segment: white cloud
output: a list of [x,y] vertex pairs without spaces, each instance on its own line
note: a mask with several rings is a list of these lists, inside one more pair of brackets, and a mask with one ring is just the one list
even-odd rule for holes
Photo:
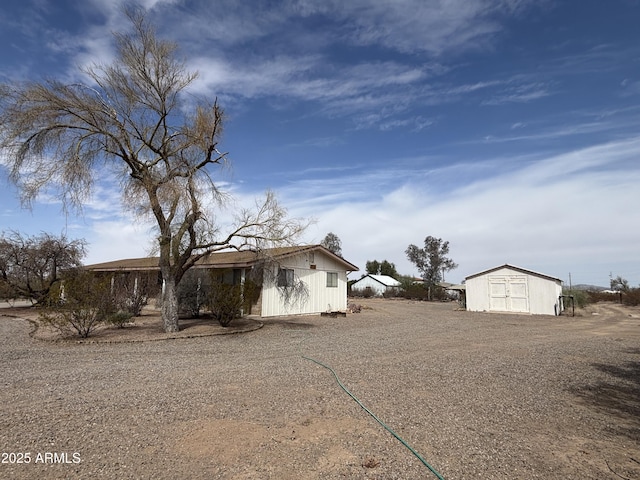
[[[620,274],[634,285],[640,283],[640,253],[637,248],[637,239],[640,235],[640,214],[637,209],[637,186],[640,182],[640,170],[635,160],[640,153],[640,137],[577,150],[534,161],[516,163],[525,167],[500,169],[504,159],[494,159],[474,164],[457,164],[434,170],[389,169],[341,176],[340,180],[322,178],[326,172],[319,170],[315,179],[306,174],[278,189],[279,197],[292,216],[318,219],[303,238],[307,243],[319,242],[330,230],[342,239],[344,258],[363,268],[367,260],[390,260],[403,274],[417,274],[415,267],[406,260],[404,251],[409,244],[421,245],[427,234],[450,241],[451,256],[460,267],[446,276],[449,281],[460,281],[467,275],[507,262],[568,280],[568,273],[572,272],[572,283],[592,283],[606,286],[609,272]],[[110,210],[115,216],[90,218],[91,226],[81,228],[90,244],[87,263],[147,255],[153,243],[153,224],[139,221],[114,211],[108,191],[102,191],[91,207],[99,214]],[[232,222],[232,209],[251,205],[262,192],[245,191],[242,185],[227,185],[235,196],[229,210],[218,211],[220,224]],[[459,179],[466,170],[467,183],[453,191],[441,186]]]
[[[424,176],[419,183],[404,179],[397,188],[387,188],[384,195],[373,195],[363,182],[347,201],[335,203],[320,198],[314,203],[311,197],[322,188],[321,182],[308,191],[309,182],[296,191],[284,190],[287,199],[296,205],[295,214],[315,215],[319,223],[309,234],[309,241],[319,241],[331,230],[341,238],[345,257],[363,268],[366,260],[385,259],[395,263],[401,273],[418,273],[405,257],[404,251],[410,243],[420,245],[428,234],[451,242],[451,256],[460,266],[447,276],[456,282],[470,274],[505,263],[511,263],[566,279],[567,273],[574,271],[573,282],[606,284],[609,269],[626,264],[633,277],[629,279],[632,284],[640,283],[640,253],[637,248],[637,239],[640,235],[640,214],[637,209],[637,186],[640,182],[640,169],[630,162],[640,154],[640,139],[596,146],[549,158],[522,169],[480,180],[446,194],[438,193]],[[324,185],[326,193],[336,192],[328,180]],[[446,174],[455,175],[464,165],[449,170]],[[630,166],[622,171],[614,167],[622,164]]]
[[445,2],[426,2],[419,0],[388,1],[353,0],[348,2],[326,1],[312,7],[306,2],[300,12],[307,15],[319,14],[334,17],[348,25],[342,33],[356,45],[376,44],[403,52],[425,51],[435,55],[441,55],[447,52],[476,48],[490,43],[494,34],[501,30],[501,26],[493,19],[494,15],[504,12],[515,13],[531,2],[513,2],[478,0],[456,0]]
[[85,260],[85,264],[97,263],[126,258],[136,258],[149,256],[153,245],[153,235],[150,224],[141,224],[131,219],[116,221],[105,221],[95,222],[87,229],[85,225],[78,229],[83,235],[88,244],[88,254]]

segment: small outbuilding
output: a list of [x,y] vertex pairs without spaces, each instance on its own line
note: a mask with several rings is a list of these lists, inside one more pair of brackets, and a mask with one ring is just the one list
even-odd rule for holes
[[364,292],[368,291],[373,295],[378,296],[397,291],[401,285],[400,282],[392,277],[385,275],[378,275],[368,274],[352,284],[351,287],[352,291],[360,291]]
[[507,264],[468,276],[465,280],[467,310],[472,311],[504,312],[555,315],[561,314],[562,280],[543,274]]

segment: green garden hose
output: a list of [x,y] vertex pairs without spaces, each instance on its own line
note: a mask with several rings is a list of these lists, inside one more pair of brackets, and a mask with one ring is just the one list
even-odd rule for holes
[[445,480],[422,456],[388,426],[383,422],[372,412],[354,395],[343,385],[336,373],[332,368],[321,362],[312,358],[303,355],[302,357],[323,367],[330,371],[333,375],[339,386],[364,410],[399,441],[409,450],[440,480]]

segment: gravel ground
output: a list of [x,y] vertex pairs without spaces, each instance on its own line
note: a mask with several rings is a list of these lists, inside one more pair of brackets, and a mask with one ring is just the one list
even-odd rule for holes
[[131,343],[99,343],[47,342],[29,337],[33,325],[21,318],[0,317],[0,402],[2,410],[0,417],[0,478],[237,479],[402,479],[437,478],[414,455],[373,419],[339,387],[330,371],[302,357],[311,357],[331,366],[354,395],[419,453],[446,479],[640,479],[640,311],[605,305],[576,317],[500,315],[455,311],[453,304],[432,304],[393,300],[365,300],[363,312],[336,319],[316,316],[266,320],[264,327],[251,333]]

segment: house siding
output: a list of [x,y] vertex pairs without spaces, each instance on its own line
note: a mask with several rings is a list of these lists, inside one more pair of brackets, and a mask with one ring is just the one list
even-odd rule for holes
[[[303,281],[309,293],[304,299],[292,299],[296,301],[286,302],[281,290],[269,279],[276,278],[276,270],[265,276],[262,292],[262,304],[261,313],[263,317],[299,314],[309,314],[327,311],[345,311],[347,304],[347,276],[343,266],[332,259],[317,252],[307,252],[284,259],[280,262],[280,268],[293,269],[296,280]],[[337,272],[337,287],[327,287],[327,272]]]

